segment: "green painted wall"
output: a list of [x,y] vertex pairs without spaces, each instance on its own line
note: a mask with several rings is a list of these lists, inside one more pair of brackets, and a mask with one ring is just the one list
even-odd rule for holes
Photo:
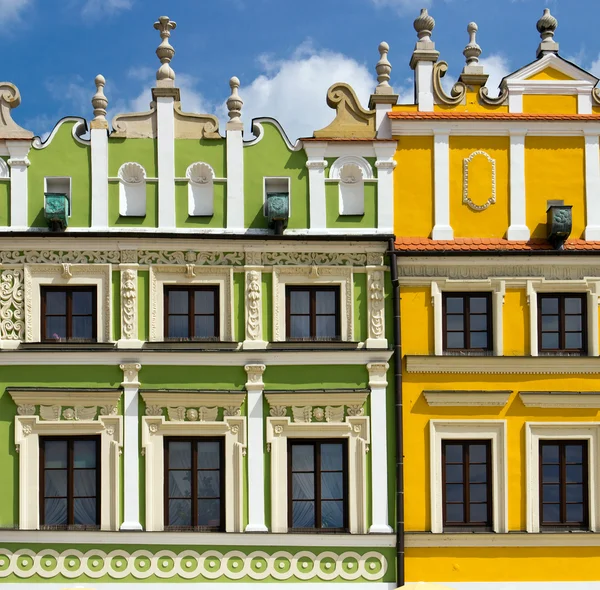
[[112,282],[111,286],[112,290],[112,339],[116,340],[120,339],[121,333],[121,326],[120,279],[120,271],[112,271]]
[[109,138],[108,158],[109,164],[109,177],[118,177],[118,171],[122,164],[129,162],[135,162],[143,166],[146,172],[146,176],[150,178],[156,178],[158,174],[157,169],[157,139],[119,138]]
[[302,367],[276,366],[267,366],[263,379],[266,389],[280,389],[284,390],[303,389],[367,388],[368,374],[365,365],[335,366],[307,365]]
[[197,162],[207,162],[213,169],[217,178],[222,178],[226,176],[226,140],[200,139],[175,139],[175,176],[182,178],[186,176],[186,171],[190,164]]
[[109,226],[130,227],[134,228],[139,227],[158,227],[158,182],[146,182],[146,215],[142,217],[126,216],[120,216],[119,211],[119,182],[111,182],[109,185],[108,198],[109,196]]
[[188,195],[188,182],[177,181],[175,185],[176,215],[176,226],[184,228],[222,228],[226,226],[226,183],[220,182],[213,184],[214,196],[214,212],[212,216],[189,216]]
[[368,337],[368,305],[367,276],[365,273],[354,273],[354,341],[365,341]]
[[2,181],[0,184],[0,226],[8,226],[10,223],[10,181]]
[[375,182],[365,182],[364,186],[365,202],[365,211],[363,216],[343,216],[339,215],[339,190],[338,183],[334,182],[328,182],[325,187],[326,201],[326,222],[328,228],[342,229],[355,228],[361,228],[368,229],[377,227],[377,187]]
[[[154,389],[184,388],[191,389],[197,388],[235,390],[243,390],[246,382],[246,375],[243,366],[156,366],[147,365],[142,368],[139,378],[143,388]],[[175,355],[187,353],[174,352]]]
[[267,122],[263,122],[264,136],[258,143],[244,148],[245,227],[250,228],[267,228],[267,221],[263,213],[263,177],[289,177],[291,190],[291,214],[288,224],[289,229],[307,228],[309,223],[308,210],[308,174],[305,166],[306,156],[303,151],[293,152],[287,146],[284,139],[275,125]]
[[80,143],[73,138],[72,134],[73,122],[66,122],[61,124],[52,141],[43,149],[31,149],[28,156],[31,163],[28,169],[28,222],[33,227],[47,227],[44,217],[44,178],[53,176],[71,177],[71,215],[68,222],[70,227],[88,227],[91,223],[91,185],[90,146]]

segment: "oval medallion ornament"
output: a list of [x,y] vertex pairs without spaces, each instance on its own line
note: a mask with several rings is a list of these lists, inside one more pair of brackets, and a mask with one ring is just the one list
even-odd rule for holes
[[[488,154],[485,151],[477,150],[468,157],[463,160],[463,197],[462,202],[475,211],[483,211],[496,202],[496,161]],[[472,201],[469,195],[469,167],[471,163],[476,156],[481,156],[487,159],[491,166],[491,193],[488,199],[482,204],[478,204]]]

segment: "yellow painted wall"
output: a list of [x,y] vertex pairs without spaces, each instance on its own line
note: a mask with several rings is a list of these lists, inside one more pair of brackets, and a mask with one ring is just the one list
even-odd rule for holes
[[552,81],[563,81],[574,80],[573,78],[563,73],[556,69],[551,67],[548,67],[543,70],[526,79],[529,80]]
[[[455,237],[489,237],[504,238],[509,225],[509,137],[472,137],[450,136],[450,223],[453,228]],[[476,151],[484,150],[496,163],[496,202],[483,211],[476,211],[463,202],[463,180],[464,160]],[[479,155],[470,160],[468,176],[468,197],[477,205],[482,205],[492,196],[492,165],[485,156]]]
[[577,103],[578,103],[577,96],[559,95],[523,95],[523,113],[558,114],[577,114],[578,110]]
[[394,214],[394,228],[397,236],[429,236],[433,228],[433,137],[416,137],[402,136],[398,138],[398,147],[395,157],[397,164],[394,173],[394,197],[395,201]]
[[546,238],[547,204],[548,199],[562,199],[568,205],[573,205],[573,228],[570,238],[582,238],[585,227],[585,158],[583,137],[526,137],[525,169],[526,179],[526,219],[533,238]]
[[529,325],[530,319],[529,308],[525,289],[506,289],[504,300],[503,313],[503,334],[504,356],[524,356],[530,354],[530,344]]
[[431,582],[482,582],[489,581],[500,582],[519,581],[523,582],[546,581],[598,581],[598,571],[600,558],[599,549],[591,547],[508,548],[410,548],[406,548],[406,582],[424,581]]
[[[484,112],[507,113],[508,112],[508,105],[493,106],[481,103],[478,97],[479,86],[467,86],[467,93],[463,104],[453,106],[449,106],[441,104],[434,105],[434,112],[446,112],[450,111],[455,112]],[[489,89],[490,96],[494,97],[497,96],[498,92],[496,88]]]

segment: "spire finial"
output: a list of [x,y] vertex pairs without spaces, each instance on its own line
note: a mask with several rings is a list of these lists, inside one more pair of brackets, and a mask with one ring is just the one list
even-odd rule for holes
[[230,80],[229,84],[231,89],[231,94],[227,100],[226,104],[227,104],[229,119],[229,123],[241,123],[241,110],[243,105],[243,101],[239,95],[238,90],[240,86],[240,82],[238,78],[234,76]]
[[175,52],[174,48],[170,45],[169,40],[171,33],[176,27],[176,22],[170,20],[168,16],[161,16],[154,24],[154,28],[160,32],[161,42],[156,50],[156,54],[161,62],[161,65],[157,72],[156,77],[159,86],[174,86],[175,73],[170,64]]
[[475,22],[468,23],[467,31],[469,34],[469,42],[464,49],[463,54],[466,59],[466,63],[467,67],[472,66],[476,66],[479,62],[479,57],[482,52],[481,47],[477,44],[476,37],[478,27]]
[[422,8],[419,17],[414,21],[413,25],[418,37],[419,41],[424,42],[431,42],[431,35],[433,30],[435,26],[435,22],[434,18],[429,15],[427,8]]
[[378,85],[376,88],[376,93],[388,92],[393,91],[389,83],[392,67],[388,59],[389,46],[387,42],[380,42],[378,49],[380,54],[380,58],[376,65]]
[[108,104],[108,100],[104,93],[104,87],[106,82],[104,76],[98,74],[95,79],[96,91],[91,101],[93,107],[94,119],[91,121],[93,126],[103,127],[107,125],[106,117]]
[[550,8],[545,8],[542,16],[537,22],[537,29],[540,34],[541,42],[538,48],[537,54],[537,58],[548,53],[558,53],[559,46],[557,42],[554,41],[554,35],[558,25],[558,21],[550,12]]

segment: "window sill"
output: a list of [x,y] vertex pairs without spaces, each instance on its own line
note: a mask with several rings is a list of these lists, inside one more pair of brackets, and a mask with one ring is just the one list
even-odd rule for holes
[[349,350],[354,350],[358,349],[360,344],[359,342],[336,340],[322,340],[308,341],[289,341],[273,342],[268,345],[268,349],[273,350]]
[[18,348],[21,350],[32,351],[38,351],[42,352],[49,351],[92,351],[111,350],[115,348],[115,342],[70,342],[21,342]]
[[143,343],[142,351],[198,351],[233,350],[237,350],[239,346],[238,342],[232,341],[197,340],[191,340],[187,341],[153,341]]

